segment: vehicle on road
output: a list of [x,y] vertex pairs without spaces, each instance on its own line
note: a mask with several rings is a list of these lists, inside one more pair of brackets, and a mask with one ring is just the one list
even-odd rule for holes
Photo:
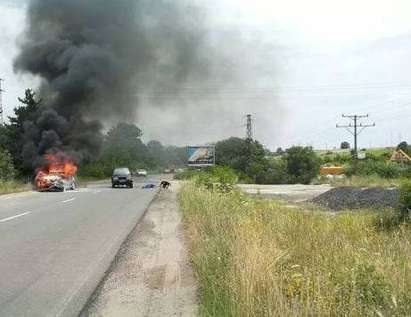
[[133,181],[131,173],[128,167],[122,167],[114,169],[111,180],[112,180],[112,188],[114,188],[118,186],[124,186],[129,188],[133,188]]
[[139,169],[138,171],[137,169],[136,176],[145,177],[147,176],[147,171],[143,169]]
[[41,172],[36,176],[35,183],[37,190],[42,191],[55,191],[76,190],[76,184],[74,176],[65,177],[65,176],[59,173],[51,173],[47,174]]

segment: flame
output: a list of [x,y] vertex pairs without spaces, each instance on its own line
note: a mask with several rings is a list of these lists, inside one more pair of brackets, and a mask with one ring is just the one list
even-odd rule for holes
[[44,189],[49,187],[51,182],[56,178],[63,178],[67,179],[76,175],[78,168],[77,164],[66,153],[62,152],[58,152],[54,154],[47,154],[43,156],[44,162],[43,166],[38,169],[35,180],[36,185],[38,189]]
[[72,177],[77,173],[78,167],[73,160],[63,153],[56,154],[48,154],[44,155],[44,158],[47,163],[46,168],[48,174],[56,174],[65,177]]

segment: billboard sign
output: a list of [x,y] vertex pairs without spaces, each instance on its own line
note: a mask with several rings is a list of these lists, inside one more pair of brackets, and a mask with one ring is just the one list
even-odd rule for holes
[[200,167],[205,166],[210,166],[215,165],[215,147],[213,146],[190,146],[187,148],[188,156],[188,165],[191,166],[196,166]]

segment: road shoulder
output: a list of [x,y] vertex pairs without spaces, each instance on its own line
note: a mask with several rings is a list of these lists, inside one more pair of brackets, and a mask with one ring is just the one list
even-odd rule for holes
[[181,217],[178,207],[177,195],[178,189],[178,182],[173,182],[170,189],[161,191],[148,209],[144,217],[130,235],[121,248],[109,272],[98,288],[82,316],[195,316],[197,312],[197,287],[193,272],[189,264]]

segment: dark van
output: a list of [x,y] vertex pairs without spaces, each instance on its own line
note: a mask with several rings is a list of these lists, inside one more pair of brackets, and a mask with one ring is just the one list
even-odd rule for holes
[[120,168],[118,168],[114,169],[111,180],[112,180],[112,187],[114,188],[117,186],[125,186],[131,188],[133,188],[133,181],[131,173],[129,169],[124,167]]

